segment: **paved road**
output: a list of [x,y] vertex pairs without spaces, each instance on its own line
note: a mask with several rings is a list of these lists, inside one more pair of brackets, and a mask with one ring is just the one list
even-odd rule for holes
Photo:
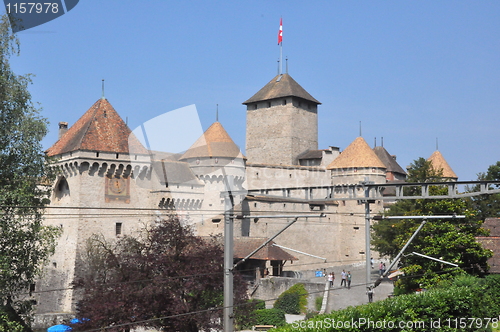
[[[339,271],[335,271],[336,277],[333,288],[330,290],[329,295],[327,309],[326,313],[336,310],[342,309],[347,307],[360,305],[368,302],[368,297],[366,293],[366,286],[365,279],[366,271],[364,265],[362,266],[350,267],[352,277],[351,290],[344,287],[340,287],[340,273],[342,269],[341,267]],[[385,299],[393,292],[393,286],[391,281],[383,281],[374,291],[374,301],[377,301]],[[379,271],[376,269],[372,269],[372,283],[379,277]]]

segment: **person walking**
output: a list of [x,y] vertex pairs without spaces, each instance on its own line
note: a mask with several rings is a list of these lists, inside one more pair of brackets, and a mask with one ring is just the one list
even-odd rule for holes
[[383,272],[383,264],[384,263],[380,262],[379,267],[379,275],[382,276]]
[[372,286],[368,286],[370,287],[367,287],[367,291],[368,299],[369,303],[372,303],[373,301],[373,299],[374,291]]
[[349,270],[347,273],[347,286],[349,290],[350,288],[352,278],[352,276]]
[[341,285],[339,286],[343,287],[342,286],[346,287],[347,272],[346,274],[345,270],[344,269],[341,273]]
[[330,288],[333,287],[333,279],[334,281],[333,277],[333,273],[329,273],[331,274],[328,274],[328,280]]

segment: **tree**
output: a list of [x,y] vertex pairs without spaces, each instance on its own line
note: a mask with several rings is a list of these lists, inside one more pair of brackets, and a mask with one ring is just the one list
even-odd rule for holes
[[[488,194],[486,195],[475,196],[470,198],[470,203],[472,208],[478,211],[478,218],[481,220],[485,220],[486,218],[493,217],[500,218],[500,194]],[[500,160],[497,163],[490,166],[489,167],[486,173],[478,173],[478,181],[500,181]],[[467,189],[469,192],[478,191],[479,186],[477,185]],[[500,184],[496,184],[489,186],[495,188],[499,188]]]
[[[466,201],[461,199],[445,199],[439,200],[423,199],[397,201],[386,213],[387,216],[430,215],[466,215],[466,219],[429,219],[404,254],[415,252],[458,264],[461,269],[455,269],[441,263],[414,255],[408,255],[401,258],[400,263],[407,276],[398,281],[396,285],[401,292],[408,292],[417,288],[430,286],[440,280],[449,278],[453,275],[460,273],[479,274],[487,270],[487,259],[491,256],[491,252],[483,248],[476,240],[476,236],[484,235],[485,231],[481,227],[482,223],[475,215],[475,211],[470,209]],[[381,255],[394,258],[418,227],[423,220],[393,219],[383,219],[373,226],[373,246]],[[408,182],[435,182],[439,180],[440,170],[433,170],[429,162],[420,157],[412,165],[409,171]],[[447,194],[447,189],[440,186],[431,186],[429,190],[430,195]]]
[[41,141],[47,132],[47,121],[39,115],[40,110],[34,107],[27,87],[30,82],[29,76],[19,76],[13,73],[9,64],[10,55],[19,53],[19,42],[9,29],[8,19],[3,15],[0,25],[0,220],[0,305],[6,310],[14,310],[23,315],[31,308],[30,301],[22,300],[20,295],[28,292],[39,276],[48,257],[53,253],[58,230],[42,225],[43,210],[48,202],[50,187],[41,185],[42,181],[50,181],[50,174],[46,157],[42,150]]
[[[190,227],[184,225],[178,217],[171,217],[145,229],[141,238],[125,237],[114,244],[106,241],[102,236],[96,235],[89,239],[86,257],[85,275],[78,285],[84,288],[83,300],[78,304],[78,316],[90,319],[81,325],[82,330],[124,324],[122,328],[116,328],[115,331],[125,331],[131,327],[130,323],[146,321],[137,325],[152,326],[171,331],[206,331],[220,327],[223,297],[223,253],[220,238],[203,238],[195,236]],[[246,300],[246,285],[236,276],[235,281],[236,299]]]

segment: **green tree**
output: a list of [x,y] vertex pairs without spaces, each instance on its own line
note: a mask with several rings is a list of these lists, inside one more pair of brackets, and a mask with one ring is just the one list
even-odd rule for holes
[[[472,208],[478,211],[478,218],[481,220],[485,220],[486,218],[493,217],[500,218],[500,194],[488,194],[486,195],[475,196],[470,198],[470,203]],[[478,173],[478,181],[500,181],[500,160],[497,163],[490,166],[489,167],[486,173]],[[474,192],[479,190],[479,186],[478,185],[467,188],[468,191]],[[489,186],[492,188],[500,188],[500,184],[494,184]]]
[[[424,199],[398,201],[386,211],[386,216],[433,215],[466,215],[466,219],[429,219],[423,228],[406,251],[406,254],[415,252],[458,264],[461,269],[455,269],[448,265],[414,255],[408,255],[401,258],[400,263],[406,273],[406,277],[399,280],[396,285],[401,292],[409,292],[421,286],[428,287],[439,281],[460,273],[479,274],[487,269],[487,259],[491,256],[491,252],[483,248],[476,240],[476,236],[484,235],[485,231],[481,227],[482,221],[478,220],[475,211],[470,209],[466,201],[461,199],[444,199],[438,200]],[[373,226],[373,239],[372,243],[375,249],[382,255],[394,258],[421,223],[421,219],[383,219]],[[434,170],[429,162],[420,157],[412,165],[409,171],[408,182],[437,182],[442,170]],[[447,193],[448,188],[436,185],[429,188],[429,195],[443,195]],[[414,187],[413,191],[416,196],[419,191]]]
[[[131,324],[140,321],[144,321],[143,325],[152,326],[167,331],[210,331],[220,329],[223,300],[223,250],[220,237],[204,238],[194,235],[192,228],[187,226],[177,217],[172,216],[145,229],[141,236],[136,238],[126,236],[114,243],[106,240],[101,236],[94,236],[89,239],[83,261],[85,273],[77,284],[83,288],[83,299],[79,302],[78,315],[90,319],[73,329],[83,331],[124,324],[128,330]],[[236,308],[235,316],[242,318],[249,313],[238,312],[239,304],[247,304],[247,285],[239,276],[235,274],[234,293]],[[127,329],[117,327],[108,331],[123,331]]]
[[48,202],[50,188],[41,184],[50,180],[47,161],[40,142],[47,132],[47,121],[39,115],[39,110],[34,107],[27,87],[30,82],[29,76],[18,76],[12,72],[9,62],[10,56],[19,52],[19,43],[16,37],[10,32],[8,20],[4,15],[0,23],[0,303],[6,310],[15,309],[18,313],[25,314],[30,308],[30,301],[21,301],[19,295],[28,292],[41,272],[45,262],[53,252],[58,231],[53,228],[42,226],[43,209]]

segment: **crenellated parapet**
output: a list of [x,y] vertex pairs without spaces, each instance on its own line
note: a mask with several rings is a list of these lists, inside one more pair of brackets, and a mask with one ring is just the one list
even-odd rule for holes
[[52,166],[58,175],[68,178],[78,176],[86,173],[91,176],[110,177],[117,177],[130,178],[134,179],[138,178],[143,179],[151,176],[152,168],[151,163],[136,164],[138,163],[122,160],[115,162],[111,162],[108,160],[102,160],[98,161],[94,160],[85,160],[79,159],[65,162],[58,162]]

